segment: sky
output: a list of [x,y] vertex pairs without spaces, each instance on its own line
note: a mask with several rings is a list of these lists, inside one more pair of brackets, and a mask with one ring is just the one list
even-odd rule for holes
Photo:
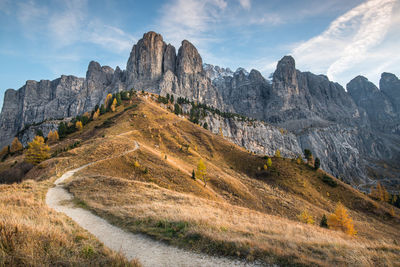
[[101,0],[0,0],[0,107],[6,88],[18,89],[28,80],[55,79],[62,74],[84,77],[90,60],[95,60],[101,64],[124,69],[133,45],[148,31],[161,33],[166,42],[172,44],[178,49],[182,40],[187,39],[196,46],[205,62],[234,70],[239,67],[259,70],[267,78],[275,70],[277,61],[285,55],[291,55],[296,59],[296,69],[327,75],[329,79],[345,86],[352,78],[362,74],[378,86],[381,72],[390,72],[400,76],[400,0],[285,0],[149,0],[145,1],[131,0],[121,1]]

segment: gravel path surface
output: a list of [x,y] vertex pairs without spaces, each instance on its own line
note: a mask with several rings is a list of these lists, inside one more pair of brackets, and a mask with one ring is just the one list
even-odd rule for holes
[[[255,263],[248,263],[243,261],[220,257],[211,256],[192,252],[177,248],[149,238],[143,235],[130,233],[112,225],[103,219],[82,208],[75,207],[70,201],[74,197],[63,186],[63,182],[67,179],[71,177],[77,172],[90,165],[100,161],[96,161],[67,172],[54,182],[55,187],[49,189],[46,196],[46,204],[51,208],[59,212],[64,213],[81,226],[99,239],[104,245],[117,252],[121,252],[130,260],[136,258],[140,261],[143,266],[245,266],[255,266]],[[139,145],[135,141],[135,148],[117,156],[121,156],[139,149]],[[110,158],[100,160],[101,162]]]

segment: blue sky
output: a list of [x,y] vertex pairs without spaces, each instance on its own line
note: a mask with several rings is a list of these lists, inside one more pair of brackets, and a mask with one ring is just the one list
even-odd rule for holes
[[161,33],[167,43],[172,43],[178,49],[183,38],[191,41],[199,50],[204,62],[231,68],[243,67],[249,70],[253,68],[260,70],[266,77],[275,70],[276,62],[283,56],[289,54],[294,56],[298,69],[327,75],[332,80],[345,85],[351,79],[360,74],[377,84],[381,73],[386,70],[400,76],[400,5],[399,0],[331,0],[327,1],[313,0],[171,0],[161,1],[61,0],[0,0],[0,107],[2,103],[4,91],[9,88],[19,89],[27,80],[54,79],[64,73],[84,77],[90,60],[115,68],[118,64],[124,70],[132,46],[142,37],[143,33],[151,30]]

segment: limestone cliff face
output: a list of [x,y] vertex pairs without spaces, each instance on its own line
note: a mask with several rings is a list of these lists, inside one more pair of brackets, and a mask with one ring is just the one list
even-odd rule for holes
[[361,118],[357,107],[351,98],[339,84],[329,81],[327,77],[322,75],[317,75],[307,72],[303,73],[295,69],[295,60],[291,56],[286,56],[278,62],[276,71],[274,72],[270,98],[266,104],[264,119],[271,122],[282,126],[291,130],[295,130],[313,126],[325,126],[332,122],[334,123],[343,122],[350,124],[353,123],[362,123],[363,118]]
[[400,117],[400,81],[394,74],[388,73],[383,73],[381,76],[380,83],[380,87],[383,93],[386,94],[393,105],[398,116]]
[[[104,101],[107,94],[129,89],[143,90],[163,95],[170,94],[214,106],[222,111],[234,112],[259,120],[250,124],[239,120],[218,118],[210,115],[205,119],[213,132],[218,131],[221,126],[226,137],[254,152],[272,155],[276,149],[280,149],[283,155],[290,156],[301,153],[305,148],[311,149],[314,155],[320,158],[322,168],[357,184],[369,182],[367,167],[375,166],[377,161],[395,161],[400,158],[400,81],[395,75],[387,73],[382,74],[380,89],[362,77],[356,77],[347,86],[347,93],[341,85],[330,81],[326,76],[297,70],[292,56],[284,56],[278,63],[272,81],[268,81],[256,70],[247,71],[239,68],[236,72],[215,66],[205,64],[194,45],[185,39],[177,51],[173,45],[165,43],[161,35],[154,32],[148,32],[133,47],[127,62],[126,70],[114,69],[91,61],[85,78],[64,75],[53,81],[27,81],[25,85],[18,90],[7,89],[0,119],[0,146],[9,144],[15,135],[30,124],[48,121],[40,126],[46,132],[53,127],[49,121],[78,115],[91,110],[98,104]],[[23,142],[28,142],[34,133],[33,128],[22,136]],[[400,180],[399,174],[393,173],[390,178]],[[283,135],[279,128],[286,129]]]
[[2,111],[0,115],[0,145],[3,146],[9,143],[18,132],[30,125],[42,122],[51,119],[57,119],[75,116],[91,110],[98,104],[104,101],[107,94],[122,90],[121,84],[125,75],[119,70],[117,74],[113,69],[107,66],[101,67],[99,63],[93,61],[89,63],[86,79],[73,76],[69,76],[63,75],[59,78],[52,81],[47,80],[35,81],[27,81],[25,85],[18,90],[10,89],[6,91]]
[[216,89],[212,85],[211,80],[207,77],[202,64],[202,59],[197,50],[188,40],[183,40],[177,54],[174,46],[165,43],[161,35],[153,32],[150,32],[143,35],[143,37],[133,48],[127,63],[126,74],[126,89],[134,88],[138,90],[143,90],[163,95],[170,94],[208,103],[215,106],[222,106],[221,100]]
[[[127,83],[128,87],[139,88],[153,89],[153,90],[157,89],[157,85],[163,74],[163,61],[164,53],[166,49],[166,45],[161,35],[154,32],[147,32],[137,44],[133,46],[126,68],[127,72]],[[168,61],[166,65],[170,64]]]
[[396,132],[396,126],[398,126],[398,116],[396,113],[396,107],[392,103],[390,96],[389,96],[382,91],[377,88],[374,84],[368,81],[368,79],[362,76],[358,76],[351,81],[347,84],[347,88],[348,92],[358,106],[360,110],[364,111],[367,115],[371,128],[375,129],[382,132],[392,133]]
[[295,158],[299,155],[302,155],[302,151],[296,136],[290,132],[284,131],[276,127],[260,121],[245,121],[234,118],[223,118],[217,115],[207,112],[207,116],[200,122],[207,123],[208,127],[213,133],[218,134],[221,128],[224,138],[229,140],[238,145],[243,147],[252,152],[263,155],[273,156],[278,148],[279,149],[283,157]]
[[239,69],[230,76],[225,76],[214,80],[213,83],[217,89],[224,105],[219,108],[240,114],[243,114],[249,117],[263,120],[265,112],[265,105],[270,98],[271,92],[271,85],[262,77],[261,73],[256,70],[252,70],[249,74],[243,69]]

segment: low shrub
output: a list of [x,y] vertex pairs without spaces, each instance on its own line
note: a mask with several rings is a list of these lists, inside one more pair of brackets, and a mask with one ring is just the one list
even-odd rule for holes
[[326,175],[322,176],[322,181],[332,187],[336,187],[338,185],[336,181],[330,177]]

